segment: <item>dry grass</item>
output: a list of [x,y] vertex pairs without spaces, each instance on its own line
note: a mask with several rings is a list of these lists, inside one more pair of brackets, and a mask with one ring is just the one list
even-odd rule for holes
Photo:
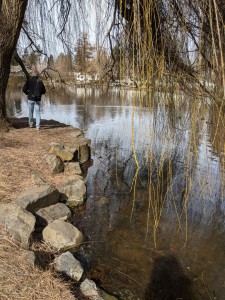
[[56,277],[50,270],[44,271],[37,268],[32,268],[29,264],[25,257],[24,252],[1,228],[0,231],[0,299],[5,300],[17,300],[21,299],[32,300],[40,300],[44,299],[53,300],[60,300],[64,299],[69,300],[77,299],[71,294],[68,284],[62,281],[62,279]]
[[31,179],[31,174],[32,170],[39,170],[49,182],[56,186],[65,179],[65,175],[63,173],[58,175],[53,176],[50,172],[43,158],[44,155],[48,153],[50,142],[57,142],[65,145],[73,143],[73,138],[71,138],[71,134],[74,130],[72,127],[61,124],[54,121],[42,121],[42,127],[40,131],[38,131],[34,128],[29,128],[27,119],[12,119],[12,124],[15,128],[7,132],[0,132],[0,202],[10,202],[17,198],[19,194],[31,185],[35,184],[34,180]]
[[[26,188],[35,183],[31,176],[32,169],[40,171],[49,182],[56,186],[66,178],[64,173],[55,176],[51,175],[43,158],[44,154],[48,153],[50,142],[57,142],[65,145],[74,142],[70,134],[74,132],[74,128],[60,124],[54,121],[42,121],[42,128],[39,132],[34,128],[27,127],[27,119],[11,119],[13,127],[9,132],[0,132],[0,202],[9,202],[17,198]],[[63,300],[86,299],[81,294],[77,285],[74,281],[64,280],[56,275],[51,268],[52,261],[56,253],[46,245],[42,243],[33,241],[31,248],[34,252],[39,267],[32,268],[24,255],[24,250],[9,237],[0,227],[0,299],[15,300],[24,299],[29,300],[39,300],[43,299],[48,300]]]

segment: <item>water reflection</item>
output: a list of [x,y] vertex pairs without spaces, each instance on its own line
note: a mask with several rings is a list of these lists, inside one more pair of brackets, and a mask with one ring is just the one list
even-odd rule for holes
[[[85,212],[74,221],[85,234],[89,241],[83,248],[80,254],[93,263],[89,276],[95,279],[104,288],[112,292],[116,290],[122,299],[146,299],[146,290],[157,299],[168,299],[156,296],[162,282],[156,283],[161,274],[167,275],[169,269],[163,263],[168,260],[179,275],[176,282],[181,279],[182,299],[222,299],[225,294],[225,285],[224,281],[225,271],[224,248],[225,244],[224,159],[224,111],[220,110],[219,119],[214,118],[218,110],[208,101],[206,104],[197,100],[188,101],[184,98],[173,98],[165,94],[159,94],[157,99],[152,100],[148,95],[130,91],[119,92],[113,91],[106,95],[99,90],[91,90],[78,89],[75,95],[69,94],[63,89],[59,91],[50,91],[42,102],[42,118],[51,119],[83,129],[86,136],[92,140],[93,152],[93,165],[88,171],[87,179],[88,196]],[[8,114],[13,116],[27,117],[27,105],[25,97],[18,91],[8,91]],[[156,272],[157,267],[161,262],[165,271]],[[183,292],[190,296],[185,298]]]

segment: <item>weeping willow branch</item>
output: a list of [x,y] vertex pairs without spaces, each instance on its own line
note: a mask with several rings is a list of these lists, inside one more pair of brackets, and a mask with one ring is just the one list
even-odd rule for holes
[[[177,78],[183,82],[189,78],[196,79],[196,83],[204,81],[210,81],[215,83],[219,87],[224,86],[225,77],[224,73],[225,33],[225,7],[221,0],[194,1],[174,0],[165,1],[159,0],[123,0],[113,2],[118,13],[114,13],[113,22],[108,33],[111,52],[114,62],[115,58],[114,52],[112,48],[118,47],[121,61],[120,68],[133,69],[133,76],[137,77],[137,81],[142,81],[147,83],[157,79],[165,78],[165,73],[178,74]],[[113,35],[116,39],[117,43],[113,45],[111,41]]]

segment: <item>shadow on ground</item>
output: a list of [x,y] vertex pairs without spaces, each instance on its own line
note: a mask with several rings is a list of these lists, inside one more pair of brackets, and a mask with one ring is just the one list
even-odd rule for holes
[[[54,120],[41,120],[41,129],[44,129],[42,130],[57,128],[67,127],[69,126],[62,123],[58,122]],[[29,127],[28,124],[28,118],[10,118],[9,120],[13,128],[20,129]],[[34,125],[35,123],[35,118],[34,120]]]

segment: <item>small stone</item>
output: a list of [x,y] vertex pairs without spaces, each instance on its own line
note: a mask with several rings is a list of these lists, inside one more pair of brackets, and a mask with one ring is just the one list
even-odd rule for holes
[[27,247],[29,244],[29,240],[32,232],[33,232],[35,225],[36,220],[34,216],[30,213],[21,207],[15,205],[11,203],[7,204],[1,204],[0,207],[0,223],[3,227],[14,239],[22,244]]
[[59,272],[65,274],[71,278],[77,281],[79,281],[80,280],[82,276],[84,271],[79,261],[76,258],[75,260],[74,256],[68,251],[62,254],[54,260],[55,269]]
[[44,225],[48,224],[54,221],[55,220],[61,220],[66,221],[70,219],[71,217],[71,212],[70,210],[65,204],[61,203],[57,203],[57,204],[49,206],[50,207],[43,208],[37,211],[36,214],[40,223]]
[[58,187],[59,192],[61,193],[60,200],[60,201],[65,203],[70,207],[79,206],[77,205],[83,204],[85,195],[86,195],[86,186],[82,178],[82,177],[77,176],[74,180],[70,180],[65,182]]
[[104,300],[118,300],[115,296],[111,295],[104,291],[100,289],[99,289],[102,296]]
[[79,136],[74,142],[73,147],[78,149],[78,159],[81,164],[88,161],[90,159],[91,155],[91,147],[90,149],[91,142],[90,140],[83,137],[83,136]]
[[25,191],[24,193],[20,195],[20,197],[13,202],[15,204],[22,207],[30,212],[34,213],[38,210],[40,209],[57,203],[59,199],[60,194],[59,193],[53,186],[49,185],[43,185],[39,186],[35,185],[36,186],[32,186],[26,190]]
[[58,156],[64,161],[70,161],[74,159],[75,153],[69,150],[70,149],[66,149],[61,145],[56,143],[52,143],[51,142],[50,147],[49,153],[50,153],[54,154]]
[[60,157],[54,154],[50,153],[45,155],[44,156],[45,161],[49,164],[48,165],[50,170],[52,174],[58,174],[64,171],[64,166],[63,162],[60,158]]
[[87,297],[91,300],[104,300],[104,299],[101,295],[99,290],[96,285],[94,281],[87,279],[86,279],[81,283],[80,287],[82,294]]
[[65,167],[66,170],[73,174],[76,174],[81,175],[82,173],[80,166],[80,163],[78,162],[68,162]]
[[74,226],[73,225],[60,220],[55,220],[47,226],[44,229],[42,235],[43,233],[43,238],[45,242],[46,242],[59,251],[60,251],[64,252],[68,250],[73,251],[77,249],[79,247],[83,240],[83,234]]

